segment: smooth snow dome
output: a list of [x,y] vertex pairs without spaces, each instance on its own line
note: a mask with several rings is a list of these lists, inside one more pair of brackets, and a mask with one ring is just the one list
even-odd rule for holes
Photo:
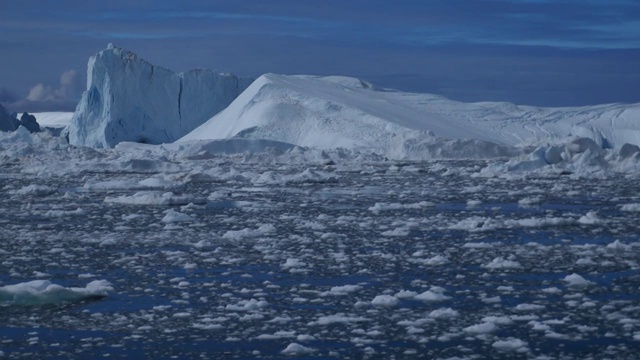
[[[640,105],[605,105],[576,108],[541,108],[503,103],[464,103],[450,100],[436,95],[406,93],[378,88],[357,79],[334,76],[324,77],[300,75],[296,76],[265,74],[258,79],[226,109],[180,140],[205,140],[237,137],[275,140],[302,146],[326,149],[341,148],[372,151],[394,158],[423,158],[449,151],[457,151],[458,157],[491,157],[511,155],[508,146],[524,145],[570,136],[591,138],[601,147],[621,146],[625,143],[640,144]],[[452,143],[433,142],[437,138],[458,140]]]
[[250,83],[251,79],[239,78],[232,74],[215,72],[210,70],[194,70],[182,73],[175,73],[168,69],[153,65],[129,51],[111,45],[91,58],[88,63],[87,78],[87,89],[83,94],[74,114],[69,129],[70,144],[101,148],[113,147],[121,141],[130,141],[156,144],[172,142],[186,134],[229,105]]

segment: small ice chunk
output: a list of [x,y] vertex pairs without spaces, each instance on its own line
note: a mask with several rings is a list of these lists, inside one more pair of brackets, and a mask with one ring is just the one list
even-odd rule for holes
[[496,257],[489,263],[485,265],[483,265],[484,268],[493,269],[517,269],[522,267],[520,263],[515,261],[505,259],[501,257]]
[[588,280],[577,274],[573,273],[574,274],[568,275],[563,279],[567,284],[570,287],[585,287],[593,285],[594,283]]
[[498,328],[493,322],[487,322],[483,323],[469,326],[464,328],[463,331],[466,333],[473,335],[489,334],[490,333],[494,332],[499,329]]
[[306,347],[302,345],[295,343],[290,343],[281,353],[285,355],[300,355],[309,354],[315,352],[316,350],[312,348]]
[[330,293],[335,293],[344,294],[353,293],[362,290],[363,287],[359,285],[345,285],[341,286],[335,286],[330,289]]
[[580,217],[578,221],[581,224],[588,225],[592,225],[599,224],[604,222],[597,214],[595,211],[590,211],[585,215]]
[[450,299],[450,297],[443,294],[441,288],[432,287],[431,290],[428,290],[422,293],[415,296],[414,299],[417,300],[428,302],[432,302],[443,301]]
[[288,258],[284,264],[282,264],[282,268],[288,269],[289,268],[295,268],[302,267],[306,266],[306,263],[298,259],[294,258]]
[[55,304],[65,302],[99,298],[107,296],[109,292],[114,290],[111,283],[105,280],[96,280],[89,283],[83,288],[71,287],[64,287],[60,285],[54,284],[47,280],[35,280],[33,281],[0,287],[0,303],[18,304],[25,305],[34,305]]
[[175,211],[176,210],[169,210],[166,214],[161,221],[166,223],[181,222],[191,222],[196,221],[194,220],[196,219],[189,215]]
[[454,318],[459,316],[459,312],[450,308],[441,308],[439,309],[433,310],[429,315],[429,317],[436,319],[449,319]]
[[386,307],[394,307],[398,305],[399,304],[399,300],[395,297],[390,295],[377,295],[371,302],[371,304],[375,306]]
[[528,352],[528,343],[519,339],[515,338],[510,338],[505,340],[499,340],[493,343],[492,347],[502,351],[507,351]]

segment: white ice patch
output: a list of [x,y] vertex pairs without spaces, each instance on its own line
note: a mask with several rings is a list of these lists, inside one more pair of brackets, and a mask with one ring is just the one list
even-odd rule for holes
[[567,286],[572,287],[587,287],[593,285],[594,283],[590,281],[575,273],[568,275],[563,279],[567,284]]
[[78,301],[88,299],[101,298],[107,296],[109,292],[113,290],[112,284],[105,280],[96,280],[89,283],[83,288],[73,287],[64,287],[60,285],[54,284],[47,280],[33,280],[33,281],[0,287],[0,303],[5,303],[21,305],[33,305],[56,304],[66,302]]
[[589,225],[593,225],[603,223],[603,220],[598,216],[596,212],[592,211],[591,211],[586,214],[587,215],[581,216],[578,220],[579,224]]
[[499,328],[492,322],[487,322],[483,323],[469,326],[464,328],[463,331],[468,334],[473,335],[477,335],[488,334],[496,331]]
[[629,204],[625,204],[621,206],[621,210],[623,211],[634,212],[640,212],[640,203],[633,203]]
[[295,343],[290,343],[281,353],[285,355],[300,355],[309,354],[314,352],[318,350],[316,350],[312,348],[306,347],[302,345]]
[[50,195],[56,193],[57,189],[53,187],[44,185],[38,185],[32,184],[23,187],[17,190],[9,191],[10,194],[21,195],[27,196],[42,197]]
[[452,230],[465,230],[470,232],[491,231],[502,229],[521,228],[540,228],[575,225],[579,222],[575,218],[570,218],[555,217],[537,218],[513,219],[504,220],[500,219],[481,217],[471,217],[457,222],[447,227]]
[[176,195],[172,192],[142,191],[131,195],[124,195],[117,197],[106,197],[104,201],[110,203],[133,205],[186,205],[190,203],[199,204],[207,203],[205,199],[196,198],[189,196],[182,196]]
[[426,302],[435,302],[444,301],[452,298],[443,294],[444,290],[443,288],[433,286],[430,290],[425,291],[422,293],[415,296],[414,295],[414,299]]
[[377,295],[371,302],[372,305],[382,307],[394,307],[398,305],[399,304],[399,300],[395,297],[390,295]]
[[189,215],[172,210],[168,210],[166,214],[161,221],[166,223],[183,222],[191,222],[195,221],[195,218]]
[[528,343],[519,339],[515,338],[511,338],[504,340],[499,340],[493,343],[491,346],[499,350],[504,351],[529,352]]
[[493,269],[517,269],[522,267],[520,263],[515,261],[505,259],[501,257],[495,257],[490,263],[483,265],[484,268]]
[[233,304],[226,305],[225,309],[231,311],[238,311],[242,312],[247,311],[253,311],[263,309],[270,305],[267,301],[261,300],[249,299],[251,300],[240,300],[237,304],[233,305]]
[[226,239],[233,239],[250,238],[257,237],[272,233],[276,231],[275,227],[270,224],[265,224],[254,230],[247,228],[240,230],[230,230],[225,233],[222,237]]
[[334,324],[343,324],[365,322],[370,321],[370,319],[362,317],[352,317],[341,314],[334,315],[324,316],[319,317],[316,321],[309,323],[309,325],[315,325],[324,326]]
[[324,295],[344,295],[357,292],[363,289],[363,287],[359,285],[344,285],[342,286],[335,286],[330,289],[330,291],[322,294]]
[[440,320],[447,319],[455,318],[459,316],[459,312],[450,308],[442,308],[434,310],[428,315],[432,318]]
[[390,211],[402,210],[413,209],[419,209],[431,207],[435,207],[435,204],[427,201],[423,201],[418,203],[403,204],[397,203],[377,203],[373,206],[368,208],[368,210],[373,212]]

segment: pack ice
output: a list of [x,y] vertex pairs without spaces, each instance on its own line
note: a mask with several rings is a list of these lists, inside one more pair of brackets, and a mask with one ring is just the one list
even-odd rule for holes
[[228,106],[250,83],[252,79],[240,78],[232,74],[215,72],[211,70],[194,70],[182,73],[175,73],[165,68],[153,65],[131,52],[109,44],[108,48],[89,58],[87,74],[87,89],[83,94],[74,114],[69,129],[69,140],[71,144],[100,148],[113,147],[121,141],[141,142],[155,144],[172,142],[185,135]]

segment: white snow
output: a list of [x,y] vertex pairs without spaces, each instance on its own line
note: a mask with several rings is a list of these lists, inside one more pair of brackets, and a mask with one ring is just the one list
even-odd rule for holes
[[71,144],[95,147],[113,147],[121,141],[132,141],[156,144],[172,142],[188,133],[230,104],[249,84],[252,80],[239,78],[232,74],[215,72],[210,70],[194,70],[177,74],[165,68],[152,65],[131,52],[120,48],[110,46],[89,59],[87,73],[87,86],[69,126],[69,139]]
[[[605,105],[577,108],[539,108],[502,103],[460,103],[435,95],[405,93],[378,89],[367,83],[354,79],[340,77],[292,76],[266,74],[259,78],[227,108],[181,140],[223,139],[236,137],[275,140],[297,145],[325,149],[341,148],[372,151],[394,158],[465,157],[486,157],[507,156],[514,153],[507,146],[523,145],[545,141],[555,141],[571,136],[593,139],[594,144],[620,147],[625,143],[640,144],[640,125],[633,120],[640,112],[640,105]],[[560,161],[562,150],[546,152],[551,161]],[[585,152],[579,144],[567,148],[568,152]]]

